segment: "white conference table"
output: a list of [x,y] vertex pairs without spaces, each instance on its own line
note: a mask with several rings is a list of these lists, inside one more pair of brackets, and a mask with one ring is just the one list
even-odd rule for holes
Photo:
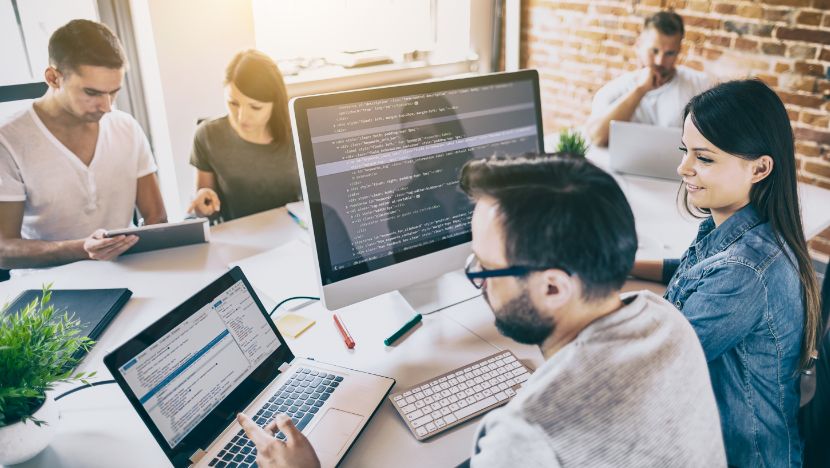
[[[42,284],[52,282],[54,288],[93,288],[128,287],[135,293],[80,366],[79,371],[97,371],[94,381],[112,378],[102,361],[105,354],[139,332],[227,270],[228,264],[308,236],[307,232],[293,223],[283,207],[212,227],[211,243],[121,257],[115,262],[82,261],[15,278],[0,285],[0,302],[8,301],[25,289],[40,288]],[[423,323],[390,347],[383,346],[383,339],[412,316],[413,312],[397,293],[392,293],[339,310],[357,344],[354,350],[346,349],[329,313],[316,303],[296,311],[318,322],[295,340],[286,338],[294,354],[396,378],[398,387],[410,386],[505,348],[513,350],[519,358],[535,368],[543,362],[538,348],[518,344],[499,335],[492,323],[492,314],[481,297],[424,317]],[[168,466],[169,462],[116,384],[82,390],[57,401],[62,415],[54,442],[42,453],[20,467],[108,467],[117,464],[124,467]],[[434,466],[454,466],[469,457],[476,423],[468,423],[422,444],[414,439],[389,403],[385,401],[342,462],[340,466],[421,466],[426,459]],[[274,280],[291,273],[292,265],[274,265]],[[263,297],[264,305],[269,308],[275,303],[272,299]],[[76,385],[60,386],[59,392]]]
[[[229,264],[265,252],[295,240],[307,240],[308,233],[293,223],[283,207],[212,227],[212,243],[122,257],[114,262],[83,261],[50,269],[0,283],[0,303],[8,301],[22,291],[52,282],[55,288],[88,288],[129,287],[134,295],[80,366],[81,371],[97,371],[96,381],[112,378],[101,360],[106,353],[146,327],[227,270]],[[424,317],[423,323],[391,347],[384,346],[381,340],[413,314],[397,293],[392,293],[339,310],[358,346],[353,350],[346,350],[329,314],[317,302],[296,311],[317,320],[315,325],[295,340],[286,339],[294,354],[393,377],[401,389],[505,348],[510,349],[534,369],[543,361],[537,347],[521,345],[499,335],[492,322],[492,313],[480,297]],[[58,401],[62,416],[54,442],[42,453],[20,467],[43,467],[168,466],[167,459],[116,384],[82,390]],[[412,437],[390,404],[385,401],[344,459],[340,466],[454,466],[469,457],[476,422],[470,422],[421,444]],[[641,241],[638,258],[659,258],[680,255],[694,236],[698,221],[681,215],[675,206],[676,182],[616,175],[633,208]],[[806,232],[816,234],[830,224],[830,210],[822,209],[830,204],[830,191],[800,186]],[[273,264],[273,282],[292,274],[293,264]],[[607,153],[595,150],[588,156],[600,166],[607,165]],[[629,282],[626,289],[656,286],[640,282]],[[269,309],[277,298],[262,297]]]

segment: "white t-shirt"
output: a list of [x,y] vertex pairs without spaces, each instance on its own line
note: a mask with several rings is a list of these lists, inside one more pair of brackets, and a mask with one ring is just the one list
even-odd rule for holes
[[[648,92],[644,95],[631,118],[631,122],[641,123],[665,127],[682,127],[682,116],[684,108],[691,98],[710,88],[712,83],[709,77],[703,73],[681,65],[676,67],[676,75],[666,84]],[[598,115],[607,112],[614,103],[637,87],[641,70],[637,70],[627,73],[613,80],[602,87],[597,93],[593,101],[592,110],[592,115]]]
[[115,110],[106,114],[100,121],[99,133],[93,159],[88,167],[50,132],[36,114],[33,107],[29,107],[0,123],[0,202],[25,201],[21,238],[51,241],[85,238],[98,228],[109,229],[125,228],[131,225],[136,201],[137,179],[157,171],[147,139],[137,122],[128,114]]

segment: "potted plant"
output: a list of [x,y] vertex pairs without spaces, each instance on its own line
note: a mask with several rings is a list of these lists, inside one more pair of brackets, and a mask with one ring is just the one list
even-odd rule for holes
[[588,149],[588,145],[585,139],[579,131],[574,129],[567,129],[560,133],[555,155],[565,157],[580,158],[584,158]]
[[42,300],[34,300],[21,310],[7,315],[5,306],[0,317],[0,465],[19,463],[29,459],[41,452],[51,442],[55,423],[59,417],[55,404],[48,394],[55,384],[62,382],[83,381],[94,374],[76,373],[72,370],[78,361],[78,353],[89,349],[93,342],[87,337],[80,335],[80,323],[68,312],[58,312],[50,303],[50,286],[44,286]]

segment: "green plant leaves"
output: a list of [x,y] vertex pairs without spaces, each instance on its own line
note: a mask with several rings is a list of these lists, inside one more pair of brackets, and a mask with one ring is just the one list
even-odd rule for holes
[[57,311],[49,303],[51,296],[51,284],[43,287],[42,301],[35,300],[16,313],[0,316],[0,427],[23,421],[30,420],[39,426],[45,422],[36,420],[31,416],[42,404],[46,394],[56,383],[76,381],[91,377],[95,373],[73,373],[72,368],[77,364],[76,351],[89,349],[94,342],[88,338],[80,335],[80,324],[69,311]]

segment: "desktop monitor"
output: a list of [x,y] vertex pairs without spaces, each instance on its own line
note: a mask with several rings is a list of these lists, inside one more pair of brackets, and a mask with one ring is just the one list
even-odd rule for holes
[[538,76],[534,69],[455,79],[293,98],[289,105],[303,191],[313,237],[312,248],[323,304],[331,310],[431,279],[452,270],[460,270],[470,250],[472,203],[458,187],[459,171],[466,161],[498,155],[510,156],[543,151],[543,136]]

